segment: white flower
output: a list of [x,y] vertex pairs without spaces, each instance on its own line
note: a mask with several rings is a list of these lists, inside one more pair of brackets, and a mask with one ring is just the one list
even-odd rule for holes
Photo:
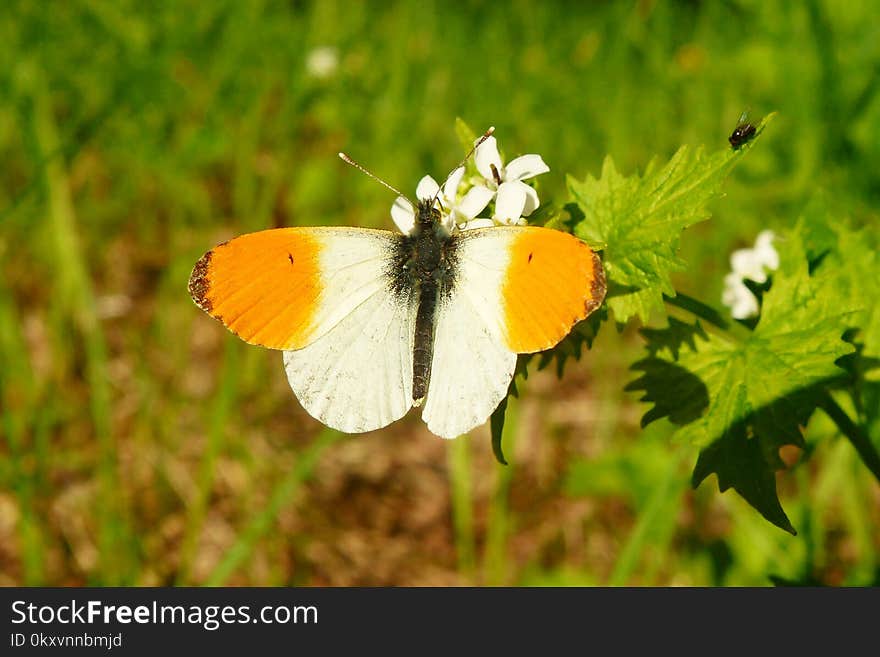
[[[452,172],[441,188],[431,176],[423,176],[417,188],[417,199],[422,200],[436,197],[443,223],[449,231],[465,230],[503,225],[521,225],[527,223],[523,217],[530,215],[540,205],[538,195],[532,187],[522,181],[547,172],[549,168],[538,154],[530,154],[518,157],[505,166],[500,157],[496,139],[488,136],[477,147],[474,154],[475,164],[486,184],[469,179],[464,181],[465,167],[461,166]],[[410,234],[415,226],[415,209],[405,197],[397,197],[391,209],[392,219],[403,234]],[[494,211],[491,218],[477,217],[494,198]]]
[[767,270],[773,271],[779,267],[779,256],[772,244],[776,235],[768,229],[758,234],[754,248],[750,249],[741,249],[734,251],[731,255],[730,260],[732,271],[744,279],[748,279],[758,283],[764,283],[767,279]]
[[[416,196],[419,200],[437,197],[441,212],[442,221],[450,233],[456,225],[462,226],[467,224],[488,205],[494,195],[493,191],[482,185],[473,186],[457,201],[457,197],[465,171],[465,167],[459,167],[451,173],[441,189],[437,182],[429,175],[423,176],[417,187]],[[409,201],[403,197],[398,197],[393,204],[391,211],[392,218],[399,229],[405,234],[410,234],[415,224],[415,211]]]
[[758,304],[757,299],[750,289],[744,284],[742,279],[736,272],[731,272],[725,276],[724,283],[724,289],[722,295],[722,303],[731,309],[731,314],[734,319],[744,319],[758,315]]
[[337,50],[331,46],[323,46],[314,49],[309,52],[306,57],[305,66],[307,73],[314,78],[323,79],[330,77],[335,72],[338,67],[338,57]]
[[474,156],[477,169],[486,180],[490,189],[497,190],[493,218],[497,223],[508,224],[522,224],[526,222],[521,218],[531,214],[539,205],[539,199],[535,189],[521,181],[550,171],[540,155],[528,154],[515,158],[505,166],[500,157],[495,137],[489,137],[477,148]]
[[731,316],[736,319],[744,319],[758,315],[759,309],[757,298],[743,281],[747,279],[763,285],[767,280],[768,271],[775,271],[779,266],[779,255],[772,243],[777,238],[772,231],[766,230],[759,233],[753,248],[736,250],[731,255],[730,260],[732,272],[725,276],[722,303],[731,309]]

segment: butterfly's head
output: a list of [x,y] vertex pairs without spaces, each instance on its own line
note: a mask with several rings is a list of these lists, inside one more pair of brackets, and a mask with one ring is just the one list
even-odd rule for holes
[[419,199],[416,209],[417,225],[424,229],[428,229],[441,223],[441,211],[435,206],[435,199],[431,198]]
[[451,225],[447,225],[442,212],[442,208],[434,198],[421,198],[414,207],[415,213],[415,225],[410,235],[414,237],[421,235],[433,235],[442,240],[448,238],[451,233]]

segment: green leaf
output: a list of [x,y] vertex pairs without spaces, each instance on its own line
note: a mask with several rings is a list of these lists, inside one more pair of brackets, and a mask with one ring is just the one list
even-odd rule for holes
[[[491,440],[493,453],[499,464],[508,465],[508,463],[504,456],[502,446],[502,439],[509,396],[518,397],[518,391],[516,385],[516,377],[511,380],[507,394],[492,414],[490,420]],[[521,363],[519,361],[516,369],[520,368]]]
[[682,426],[676,436],[703,447],[693,474],[694,487],[715,472],[721,492],[732,487],[773,524],[795,533],[777,498],[774,471],[783,467],[778,450],[784,445],[804,446],[800,430],[820,402],[828,385],[841,380],[846,372],[835,362],[855,349],[842,338],[857,316],[858,300],[841,296],[843,272],[835,267],[810,268],[803,222],[793,234],[778,241],[781,263],[765,296],[758,326],[742,340],[705,331],[698,321],[692,325],[672,319],[666,329],[643,329],[649,355],[632,367],[642,374],[626,388],[643,392],[642,400],[654,403],[643,419],[643,426],[662,417]]
[[708,218],[706,203],[720,193],[722,183],[735,164],[753,147],[764,128],[775,114],[770,114],[761,121],[753,139],[738,150],[727,149],[707,155],[702,148],[683,147],[661,168],[654,159],[642,175],[623,176],[616,169],[610,157],[604,161],[600,179],[589,176],[582,182],[568,176],[568,187],[572,198],[585,216],[575,227],[575,234],[597,250],[601,250],[609,282],[608,304],[620,324],[637,315],[644,323],[653,311],[662,309],[662,294],[675,295],[669,273],[683,269],[684,263],[676,256],[681,232],[689,226]]
[[696,339],[709,340],[699,322],[691,325],[671,317],[669,326],[663,329],[645,329],[641,331],[646,340],[650,356],[633,364],[631,369],[643,372],[642,376],[626,386],[627,391],[645,391],[640,400],[653,403],[654,407],[647,411],[640,422],[643,428],[655,420],[665,417],[677,425],[686,425],[700,418],[709,404],[708,389],[699,377],[677,363],[682,346],[687,346],[692,353],[697,351]]
[[491,441],[494,456],[498,462],[503,465],[508,465],[503,453],[502,444],[502,438],[506,411],[510,394],[509,392],[492,414],[490,419]]
[[747,438],[743,423],[738,423],[717,440],[700,453],[692,478],[692,484],[695,488],[710,474],[715,471],[718,476],[719,488],[722,492],[732,487],[753,507],[761,513],[768,521],[793,535],[797,534],[779,502],[774,471],[765,462],[759,440]]
[[851,339],[859,348],[858,362],[855,367],[858,375],[867,381],[880,382],[880,306],[877,302],[880,297],[880,252],[877,231],[867,228],[853,230],[843,221],[826,219],[828,210],[821,206],[809,211],[804,222],[810,257],[814,267],[834,271],[839,279],[838,297],[851,305],[861,307],[861,317],[852,324],[860,329]]

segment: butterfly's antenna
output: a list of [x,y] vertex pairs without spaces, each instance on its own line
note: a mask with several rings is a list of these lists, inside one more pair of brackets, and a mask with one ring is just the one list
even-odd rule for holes
[[366,169],[351,158],[346,154],[340,151],[338,154],[342,160],[378,182],[401,197],[405,198],[414,208],[415,205],[407,196],[377,176]]
[[438,189],[431,203],[431,207],[438,199],[441,191],[452,175],[456,170],[464,166],[479,146],[487,140],[493,134],[495,129],[494,126],[490,126],[482,136],[477,140],[459,165],[458,165],[451,171],[442,185],[438,187]]

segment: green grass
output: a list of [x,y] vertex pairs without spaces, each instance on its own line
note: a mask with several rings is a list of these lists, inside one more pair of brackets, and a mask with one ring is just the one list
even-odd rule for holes
[[[686,293],[716,304],[730,251],[752,241],[759,229],[789,227],[817,193],[839,214],[876,226],[880,184],[878,9],[870,2],[606,3],[292,3],[280,2],[145,3],[90,0],[45,8],[40,3],[10,2],[0,17],[0,430],[0,584],[295,584],[348,583],[767,584],[769,575],[834,585],[877,582],[880,511],[877,483],[824,419],[816,418],[807,431],[809,449],[778,480],[800,536],[785,536],[731,494],[718,495],[713,478],[695,492],[686,487],[695,452],[670,442],[668,425],[639,430],[640,404],[623,390],[641,343],[632,326],[619,335],[606,325],[591,351],[558,382],[544,374],[531,377],[511,406],[504,444],[510,467],[496,465],[485,430],[448,446],[428,434],[414,416],[376,435],[337,440],[301,410],[287,387],[278,355],[241,344],[194,308],[185,290],[190,268],[205,250],[234,234],[280,225],[345,224],[391,228],[388,192],[337,160],[340,149],[407,193],[426,172],[440,178],[462,157],[454,129],[456,116],[478,130],[493,124],[506,155],[539,152],[552,168],[539,182],[542,199],[564,199],[564,174],[596,174],[607,153],[625,174],[688,143],[722,149],[741,111],[780,114],[712,206],[713,219],[685,234],[681,253],[690,266],[675,282]],[[306,73],[307,53],[322,45],[336,48],[340,67],[323,80]]]

